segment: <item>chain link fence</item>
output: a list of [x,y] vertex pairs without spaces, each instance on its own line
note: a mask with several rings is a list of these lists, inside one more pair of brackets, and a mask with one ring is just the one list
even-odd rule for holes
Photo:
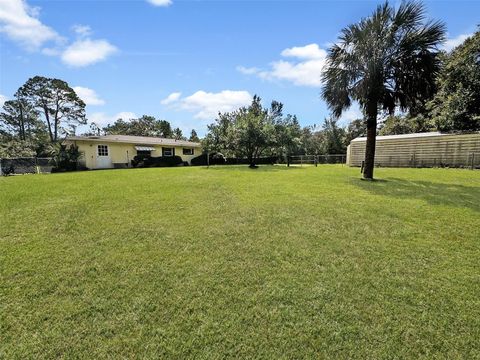
[[20,157],[18,158],[4,158],[0,159],[0,175],[28,174],[50,173],[54,167],[53,158],[27,157]]
[[298,165],[302,166],[305,165],[312,165],[316,166],[319,164],[346,164],[346,154],[330,154],[328,155],[294,155],[288,156],[287,161],[287,166]]

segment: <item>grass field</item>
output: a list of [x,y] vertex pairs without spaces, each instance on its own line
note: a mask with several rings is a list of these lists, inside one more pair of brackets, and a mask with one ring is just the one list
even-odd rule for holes
[[378,182],[360,182],[358,168],[327,166],[296,168],[264,166],[256,170],[240,167],[186,168],[119,170],[0,178],[0,358],[226,358],[480,358],[480,171],[441,169],[377,169]]

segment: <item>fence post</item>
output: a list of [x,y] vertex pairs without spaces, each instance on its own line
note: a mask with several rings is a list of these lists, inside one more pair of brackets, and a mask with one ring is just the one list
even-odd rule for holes
[[290,157],[291,156],[287,155],[287,167],[290,167]]
[[318,165],[318,156],[316,155],[315,154],[314,159],[315,167],[319,166]]
[[303,155],[299,156],[301,157],[300,161],[301,159],[301,167],[303,167]]
[[2,160],[0,157],[0,176],[4,175],[3,174],[2,169]]
[[472,153],[471,168],[471,170],[474,170],[474,163],[475,157],[475,153]]

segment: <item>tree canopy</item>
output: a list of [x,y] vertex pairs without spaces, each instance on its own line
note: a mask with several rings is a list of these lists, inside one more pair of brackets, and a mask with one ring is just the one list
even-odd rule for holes
[[17,139],[24,141],[31,138],[36,129],[36,127],[40,125],[38,117],[39,117],[38,111],[28,102],[23,97],[18,99],[6,101],[3,106],[3,111],[0,115],[0,121],[6,131],[13,134],[19,138]]
[[173,131],[170,123],[166,120],[157,119],[152,116],[144,115],[137,119],[119,119],[103,128],[103,132],[108,135],[115,135],[119,134],[121,135],[144,136],[159,137],[170,138],[174,137],[174,131]]
[[36,76],[29,79],[17,92],[15,97],[27,102],[41,114],[42,114],[46,123],[49,136],[52,142],[58,141],[60,135],[69,133],[73,127],[87,123],[85,112],[85,104],[65,81],[59,79]]
[[346,130],[339,126],[336,119],[327,118],[319,130],[314,126],[301,127],[296,115],[283,115],[283,104],[273,100],[269,108],[262,107],[260,96],[255,95],[250,105],[232,112],[220,113],[214,123],[208,126],[209,130],[204,142],[206,148],[210,151],[219,151],[228,157],[247,158],[251,166],[255,165],[256,159],[262,156],[276,156],[285,160],[288,155],[297,155],[344,154],[346,150]]
[[188,140],[192,142],[200,142],[200,138],[199,138],[195,129],[192,129],[191,132],[190,136]]
[[450,54],[446,55],[444,68],[439,77],[438,82],[439,90],[435,97],[429,104],[431,115],[435,122],[436,127],[442,131],[473,131],[480,130],[480,31],[477,31],[473,36],[465,40],[464,43],[455,48]]
[[218,117],[215,122],[209,126],[209,133],[207,136],[207,141],[212,148],[233,154],[239,157],[244,157],[248,159],[251,167],[255,167],[255,160],[269,148],[274,146],[275,136],[275,123],[282,115],[282,104],[274,101],[269,109],[262,107],[260,97],[255,95],[251,104],[247,107],[242,107],[236,111],[224,113],[219,113]]

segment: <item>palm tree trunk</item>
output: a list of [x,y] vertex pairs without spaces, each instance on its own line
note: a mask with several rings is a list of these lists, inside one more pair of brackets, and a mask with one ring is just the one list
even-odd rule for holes
[[373,104],[367,106],[367,135],[364,166],[363,177],[364,179],[373,180],[374,167],[375,153],[376,141],[377,119],[377,103]]

